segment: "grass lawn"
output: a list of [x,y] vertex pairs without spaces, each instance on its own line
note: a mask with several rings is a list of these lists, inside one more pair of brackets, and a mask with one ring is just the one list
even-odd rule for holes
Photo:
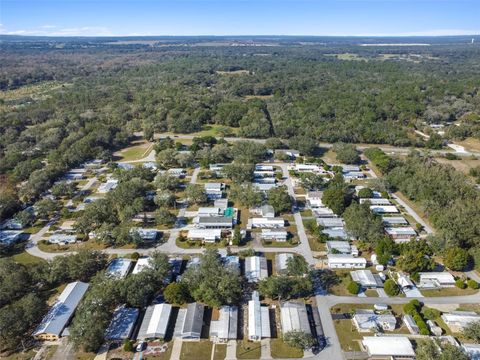
[[221,248],[225,248],[227,245],[225,241],[218,241],[212,244],[204,244],[203,245],[201,241],[189,241],[189,240],[182,242],[177,239],[176,240],[176,245],[181,248],[184,249],[193,249],[212,248],[216,249]]
[[421,290],[422,295],[426,297],[434,297],[455,296],[471,295],[478,292],[478,290],[470,289],[471,288],[464,289],[460,289],[456,287],[452,287],[454,288],[433,289],[429,290]]
[[28,360],[33,359],[36,353],[37,352],[32,349],[25,352],[20,352],[14,353],[8,356],[4,357],[1,358],[4,360]]
[[[83,242],[79,242],[75,244],[69,245],[65,245],[51,244],[44,242],[39,242],[38,245],[39,249],[45,252],[49,252],[53,253],[60,252],[77,251],[81,249],[88,250],[102,250],[106,248],[105,244],[98,242],[94,240],[88,240]],[[132,248],[131,246],[126,248]]]
[[33,226],[22,229],[22,232],[30,234],[34,234],[41,230],[42,229],[44,225],[43,224],[39,224],[37,225],[33,225]]
[[215,346],[214,344],[214,349],[213,360],[221,360],[225,359],[227,346],[226,344],[216,344]]
[[77,351],[75,355],[75,360],[92,360],[96,357],[96,353],[85,352],[81,351]]
[[313,215],[312,210],[308,209],[306,209],[300,212],[300,213],[302,217],[312,217]]
[[325,249],[326,245],[317,240],[314,236],[310,235],[307,231],[307,236],[309,243],[309,245],[312,251],[316,251],[317,252],[321,251],[325,251]]
[[272,339],[270,340],[271,348],[271,356],[274,358],[302,358],[303,356],[303,351],[300,349],[295,348],[291,347],[285,343],[282,339]]
[[262,245],[266,247],[271,247],[275,248],[276,247],[289,248],[298,246],[298,240],[295,239],[297,238],[293,238],[293,243],[288,241],[263,241],[262,239]]
[[238,359],[259,359],[261,355],[261,344],[260,342],[238,341],[237,344],[236,355]]
[[38,263],[46,262],[42,258],[36,257],[24,251],[20,253],[15,255],[12,257],[15,262],[25,265],[38,264]]
[[351,294],[347,291],[347,287],[351,280],[351,278],[349,274],[350,273],[348,270],[344,271],[337,271],[339,270],[335,271],[335,272],[340,280],[340,283],[332,286],[330,289],[330,292],[335,295],[340,296],[356,296]]
[[337,333],[342,350],[347,351],[360,351],[359,341],[363,339],[363,336],[371,335],[371,333],[367,332],[361,334],[357,332],[351,320],[346,319],[344,320],[334,320],[334,324],[336,332]]
[[305,189],[302,187],[295,187],[294,189],[294,193],[297,195],[305,195],[306,193]]
[[53,346],[48,346],[48,347],[45,353],[43,358],[44,360],[48,360],[52,358],[52,357],[55,353],[58,347],[57,345],[51,345]]
[[[238,132],[238,128],[220,125],[204,125],[202,130],[200,131],[188,134],[195,137],[212,136],[236,136]],[[173,140],[183,142],[182,140],[175,138],[175,133],[166,132],[161,135],[169,136],[173,138]]]
[[457,310],[460,311],[474,311],[480,313],[480,304],[461,304]]
[[138,160],[148,155],[148,154],[153,148],[153,144],[148,142],[138,141],[133,143],[134,145],[121,150],[114,155],[118,156],[120,161],[127,161]]
[[180,356],[180,360],[193,360],[191,359],[200,360],[210,360],[212,351],[212,342],[210,341],[190,342],[186,341],[188,342],[183,342]]
[[379,297],[379,296],[376,290],[374,289],[367,289],[365,292],[365,294],[369,297]]

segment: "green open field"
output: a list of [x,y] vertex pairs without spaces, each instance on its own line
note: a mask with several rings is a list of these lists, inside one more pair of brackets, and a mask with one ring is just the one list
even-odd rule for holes
[[422,295],[426,297],[437,297],[454,296],[458,296],[471,295],[476,293],[480,290],[469,289],[471,288],[462,289],[455,287],[451,288],[449,288],[437,289],[421,290]]
[[200,360],[211,360],[212,346],[212,342],[208,341],[201,341],[199,342],[183,342],[180,355],[180,360],[193,360],[191,359]]
[[132,146],[128,147],[117,152],[114,155],[118,157],[120,161],[129,161],[138,160],[143,158],[147,156],[153,149],[153,144],[149,142],[143,141],[134,141]]
[[294,348],[286,344],[282,339],[276,338],[277,339],[272,339],[270,340],[271,348],[271,356],[274,358],[302,358],[303,356],[303,351],[300,349]]
[[24,265],[38,264],[46,261],[42,259],[34,256],[33,256],[28,253],[24,251],[18,254],[13,255],[12,258],[14,261]]
[[260,342],[238,341],[237,344],[236,355],[238,359],[259,359],[261,355],[261,346]]
[[227,346],[226,344],[215,344],[214,347],[213,360],[221,360],[225,359]]

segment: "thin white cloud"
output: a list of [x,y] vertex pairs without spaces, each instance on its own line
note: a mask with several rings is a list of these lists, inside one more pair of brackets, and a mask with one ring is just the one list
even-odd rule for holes
[[38,28],[34,29],[28,29],[8,30],[4,27],[0,27],[0,34],[7,35],[13,35],[36,36],[112,36],[113,34],[109,28],[105,27],[90,26],[67,28],[58,28],[52,25],[43,25]]

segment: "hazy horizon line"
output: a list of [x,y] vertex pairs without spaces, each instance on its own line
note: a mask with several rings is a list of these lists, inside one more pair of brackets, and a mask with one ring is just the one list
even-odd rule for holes
[[306,34],[289,34],[285,35],[281,34],[225,34],[221,35],[217,34],[203,34],[197,35],[193,34],[181,35],[157,34],[137,34],[115,35],[99,35],[93,34],[77,35],[57,34],[24,34],[4,33],[0,33],[0,36],[17,37],[49,37],[80,38],[84,37],[93,38],[114,38],[119,37],[123,38],[128,37],[207,37],[274,37],[341,37],[345,38],[350,37],[365,37],[388,38],[412,38],[416,37],[421,38],[457,37],[474,36],[480,36],[480,32],[478,33],[452,34],[429,35],[413,34],[346,34],[318,35]]

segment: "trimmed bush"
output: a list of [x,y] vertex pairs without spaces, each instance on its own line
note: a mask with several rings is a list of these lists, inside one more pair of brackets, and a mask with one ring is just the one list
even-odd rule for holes
[[348,292],[352,294],[358,294],[360,290],[361,287],[360,286],[357,282],[352,281],[348,284],[347,288]]
[[472,279],[469,279],[467,282],[468,287],[472,289],[479,289],[479,283]]
[[455,286],[458,288],[463,289],[465,289],[467,286],[463,280],[461,279],[457,279],[455,282]]

